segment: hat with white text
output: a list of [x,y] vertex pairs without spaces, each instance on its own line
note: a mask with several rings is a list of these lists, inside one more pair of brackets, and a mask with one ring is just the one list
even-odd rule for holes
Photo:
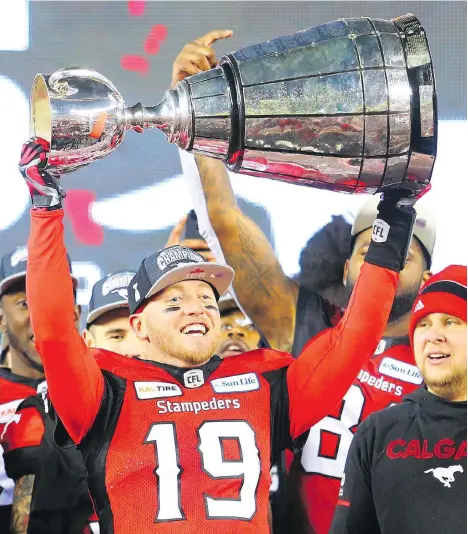
[[210,284],[220,297],[229,289],[234,277],[234,271],[230,266],[205,261],[203,257],[192,249],[178,245],[175,245],[161,250],[143,260],[137,273],[130,283],[128,297],[128,301],[131,315],[148,299],[169,286],[180,282],[198,280]]
[[93,286],[91,299],[90,299],[87,318],[87,324],[90,324],[109,311],[120,308],[128,308],[128,286],[136,273],[133,271],[123,270],[112,273],[100,280]]

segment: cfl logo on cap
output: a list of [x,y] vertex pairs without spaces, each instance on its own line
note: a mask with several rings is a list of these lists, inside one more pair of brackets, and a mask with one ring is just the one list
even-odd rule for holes
[[372,240],[377,243],[383,243],[387,240],[390,228],[390,225],[381,219],[375,219],[372,229]]
[[204,384],[204,377],[202,369],[194,369],[187,372],[183,375],[185,387],[190,388],[198,388]]

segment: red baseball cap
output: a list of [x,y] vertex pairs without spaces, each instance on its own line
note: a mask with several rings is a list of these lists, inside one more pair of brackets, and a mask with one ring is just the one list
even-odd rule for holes
[[420,319],[432,313],[447,313],[459,318],[466,322],[467,320],[467,267],[460,265],[451,265],[440,272],[432,276],[421,288],[413,306],[409,330],[411,342],[412,341],[416,325]]

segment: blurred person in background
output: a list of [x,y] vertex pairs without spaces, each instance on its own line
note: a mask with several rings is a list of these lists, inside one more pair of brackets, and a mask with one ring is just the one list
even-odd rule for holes
[[[339,486],[349,446],[357,424],[371,413],[401,400],[402,396],[419,386],[422,380],[415,365],[408,337],[408,329],[411,306],[419,288],[430,275],[430,265],[436,234],[434,218],[423,199],[416,207],[418,213],[408,257],[400,278],[397,293],[388,325],[373,358],[366,363],[338,409],[311,430],[303,451],[296,456],[291,472],[291,487],[300,490],[300,497],[291,493],[288,498],[294,509],[287,511],[283,530],[289,530],[293,521],[294,533],[313,532],[320,534],[328,534],[338,496]],[[224,164],[216,159],[195,155],[200,178],[187,176],[187,180],[197,180],[202,189],[212,230],[221,247],[220,253],[237,272],[234,287],[236,298],[270,347],[290,352],[297,357],[307,341],[336,323],[340,316],[321,296],[286,276],[269,241],[254,222],[243,214],[239,208]],[[357,216],[351,232],[351,251],[343,269],[344,290],[342,297],[345,304],[355,283],[371,239],[373,221],[377,213],[378,195],[366,201]],[[219,38],[230,37],[231,31],[218,29],[184,46],[173,65],[172,86],[189,75],[208,70],[217,63],[212,44]],[[199,228],[214,252],[219,254],[211,244],[210,229]],[[317,277],[326,279],[327,273],[317,273]],[[369,336],[372,331],[372,323],[369,323]]]
[[346,307],[349,298],[343,284],[344,266],[350,254],[351,225],[341,216],[332,215],[332,220],[315,233],[308,241],[302,250],[299,257],[300,272],[293,278],[297,284],[304,287],[311,292],[319,295],[338,309],[342,309]]
[[409,331],[416,362],[425,384],[406,397],[401,404],[390,407],[373,414],[358,427],[349,452],[339,494],[339,498],[330,534],[368,534],[461,533],[467,531],[466,507],[467,499],[467,304],[467,267],[452,265],[430,278],[421,289],[413,305]]
[[239,308],[232,296],[228,293],[220,299],[219,306],[221,321],[221,332],[220,341],[216,353],[222,358],[233,356],[258,348],[260,343],[260,335],[257,331],[252,323]]
[[132,271],[122,270],[111,274],[98,281],[93,287],[88,309],[87,322],[83,336],[86,346],[92,348],[100,348],[118,353],[124,356],[132,357],[141,355],[143,347],[129,323],[128,286],[131,280],[136,273]]
[[[41,360],[35,348],[25,287],[26,281],[27,248],[23,245],[3,257],[0,267],[0,329],[8,338],[11,367],[0,369],[0,447],[5,470],[0,475],[0,484],[4,487],[0,497],[2,504],[3,532],[9,532],[10,524],[12,534],[21,534],[47,531],[51,534],[62,532],[66,525],[79,525],[77,530],[69,529],[70,534],[83,532],[86,520],[92,513],[91,501],[87,495],[86,474],[81,456],[76,450],[71,449],[65,453],[54,446],[51,423],[45,413],[44,401],[47,389]],[[73,311],[73,322],[78,327],[81,309],[75,304]],[[76,299],[76,280],[74,280],[73,291]],[[44,440],[44,428],[49,429]]]

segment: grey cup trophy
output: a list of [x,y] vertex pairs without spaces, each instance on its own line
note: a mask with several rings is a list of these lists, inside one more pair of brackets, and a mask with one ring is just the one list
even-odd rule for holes
[[436,155],[437,135],[436,91],[430,53],[424,30],[412,14],[389,21],[365,18],[343,19],[242,49],[222,57],[217,68],[187,78],[165,93],[163,100],[158,106],[146,108],[139,104],[127,108],[116,87],[106,78],[97,72],[81,68],[61,69],[49,75],[37,74],[31,94],[32,125],[33,133],[52,142],[48,166],[60,172],[69,172],[106,156],[120,144],[126,130],[132,129],[141,133],[145,128],[157,128],[163,131],[168,141],[187,151],[221,159],[231,171],[337,191],[374,193],[397,186],[416,195],[429,183]]

